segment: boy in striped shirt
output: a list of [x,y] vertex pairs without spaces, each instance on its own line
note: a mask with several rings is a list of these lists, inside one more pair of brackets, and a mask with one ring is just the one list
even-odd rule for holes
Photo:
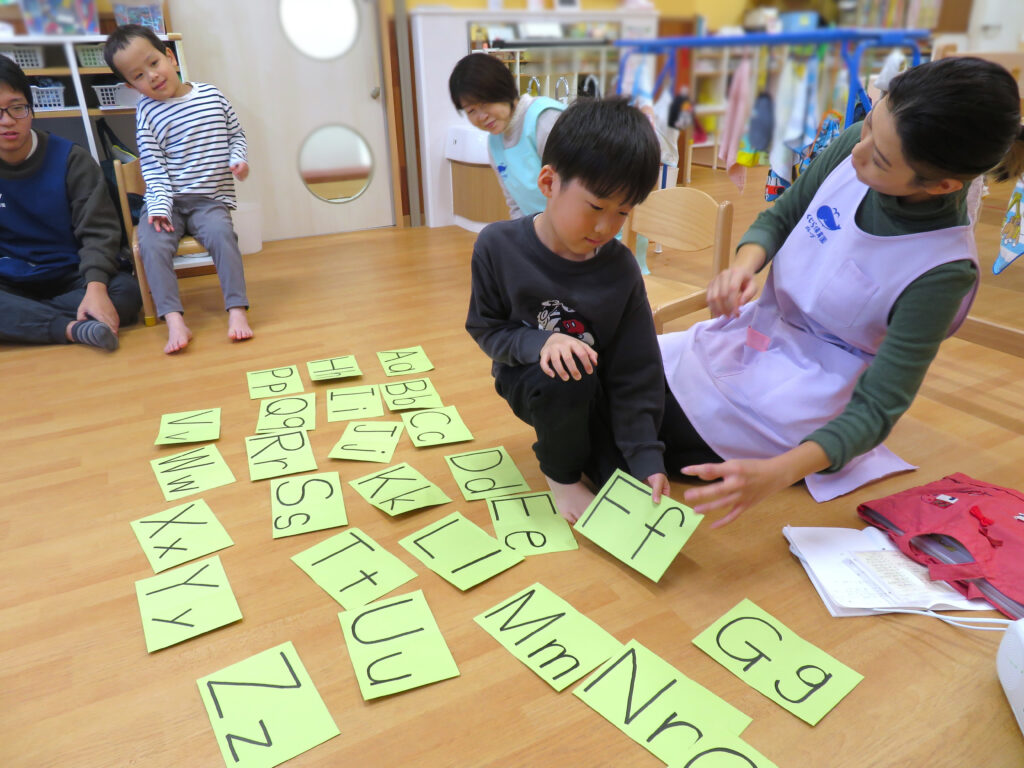
[[241,257],[229,210],[236,207],[232,175],[242,182],[248,174],[246,138],[231,104],[217,88],[207,83],[181,82],[174,53],[147,26],[123,25],[107,38],[104,56],[112,70],[141,95],[136,108],[137,141],[146,188],[145,201],[139,224],[140,249],[157,313],[168,325],[168,341],[163,352],[170,354],[184,349],[193,337],[184,320],[173,261],[181,236],[193,234],[209,251],[217,270],[228,313],[228,338],[236,342],[253,337],[247,318],[248,303]]

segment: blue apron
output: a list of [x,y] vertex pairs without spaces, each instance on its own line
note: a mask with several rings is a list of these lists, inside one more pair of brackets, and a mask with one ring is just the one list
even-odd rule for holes
[[517,144],[509,148],[504,148],[502,134],[493,134],[488,137],[489,151],[502,182],[524,216],[529,216],[543,211],[546,205],[546,199],[537,187],[537,180],[542,165],[537,146],[536,128],[539,115],[547,109],[565,110],[566,106],[559,101],[545,97],[536,97],[529,106],[526,113],[520,138]]

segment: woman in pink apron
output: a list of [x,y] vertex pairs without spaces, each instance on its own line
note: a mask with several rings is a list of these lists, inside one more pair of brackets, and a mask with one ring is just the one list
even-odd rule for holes
[[[829,147],[773,206],[762,213],[741,240],[732,267],[712,279],[707,292],[713,319],[660,338],[669,395],[662,435],[666,443],[666,465],[709,482],[684,494],[697,513],[722,510],[721,526],[772,493],[803,479],[816,501],[829,500],[886,475],[914,468],[881,444],[911,402],[942,340],[956,331],[968,311],[977,287],[977,257],[964,199],[972,178],[993,171],[1005,179],[1024,171],[1024,139],[1016,81],[1002,66],[971,58],[949,58],[914,67],[896,78],[862,124],[852,126]],[[770,261],[772,265],[760,298],[753,276]]]

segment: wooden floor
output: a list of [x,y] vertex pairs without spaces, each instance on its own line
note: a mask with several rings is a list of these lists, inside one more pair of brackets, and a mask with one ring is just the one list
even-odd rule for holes
[[[270,244],[246,261],[255,340],[229,345],[215,277],[183,280],[181,289],[195,340],[185,355],[163,356],[164,328],[129,327],[115,355],[78,347],[0,348],[2,462],[0,466],[0,765],[27,768],[214,767],[223,763],[195,680],[286,641],[292,641],[342,734],[287,765],[376,767],[651,766],[661,764],[570,693],[555,693],[476,626],[472,617],[536,581],[548,586],[623,642],[633,638],[753,718],[742,737],[781,768],[946,767],[1010,768],[1024,765],[1024,744],[996,678],[994,659],[1000,634],[959,630],[928,618],[908,616],[832,619],[780,534],[784,524],[859,527],[856,503],[960,471],[999,484],[1024,487],[1024,361],[955,339],[947,342],[908,415],[897,426],[888,445],[921,468],[825,504],[814,504],[802,487],[790,488],[719,531],[702,525],[661,581],[655,585],[581,538],[579,551],[535,557],[463,594],[425,569],[396,542],[455,509],[490,530],[485,504],[457,502],[392,519],[344,489],[350,520],[416,570],[419,577],[397,592],[422,588],[462,674],[456,678],[368,704],[362,701],[339,628],[338,605],[289,560],[336,530],[272,540],[268,484],[249,482],[242,438],[254,432],[258,404],[247,397],[245,372],[344,354],[356,354],[367,384],[383,382],[375,351],[422,344],[436,367],[429,375],[446,404],[455,404],[477,439],[466,447],[506,446],[535,490],[544,487],[530,449],[531,431],[515,419],[493,391],[488,362],[464,331],[473,235],[453,228],[375,231]],[[238,481],[202,494],[236,543],[220,554],[244,617],[243,621],[150,655],[146,651],[133,582],[153,574],[128,522],[167,508],[148,462],[179,449],[153,446],[160,414],[208,407],[224,409],[220,450]],[[813,728],[737,680],[691,644],[691,639],[744,598],[749,598],[808,640],[864,675],[864,682]],[[1011,319],[1024,289],[1024,267],[1013,267],[1000,279],[986,275],[978,312]],[[763,205],[755,180],[741,196],[722,177],[697,169],[696,184],[736,203],[735,239]],[[326,459],[345,424],[324,424],[311,437],[321,471],[337,469],[345,482],[381,466]],[[408,462],[460,500],[439,448],[418,451],[403,441],[394,460]],[[977,233],[989,264],[1005,195],[992,200]],[[650,257],[655,270],[683,273],[700,271],[678,253]]]

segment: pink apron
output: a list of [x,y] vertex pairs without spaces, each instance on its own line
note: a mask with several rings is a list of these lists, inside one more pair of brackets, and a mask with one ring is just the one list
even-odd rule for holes
[[[854,215],[869,188],[857,179],[849,157],[825,179],[808,208],[775,257],[761,297],[743,306],[738,318],[721,317],[698,324],[684,332],[662,335],[660,341],[669,387],[702,438],[723,458],[768,458],[786,451],[843,412],[861,373],[867,368],[885,337],[890,309],[909,283],[938,265],[968,258],[978,265],[972,228],[961,226],[910,235],[883,237],[866,234],[855,225]],[[913,467],[881,445],[853,459],[838,472],[807,476],[805,484],[818,502],[841,496],[872,480]],[[959,328],[973,300],[976,288],[966,296],[949,333]]]

